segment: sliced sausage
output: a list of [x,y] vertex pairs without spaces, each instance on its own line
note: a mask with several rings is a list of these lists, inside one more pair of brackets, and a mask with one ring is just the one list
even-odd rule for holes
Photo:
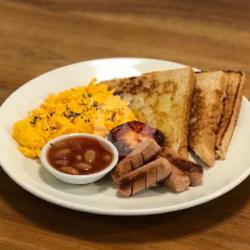
[[129,159],[131,163],[131,166],[133,170],[138,168],[142,166],[144,163],[143,158],[141,153],[139,153],[132,155],[128,156]]
[[132,184],[134,183],[123,183],[125,184],[121,184],[119,187],[119,190],[118,190],[121,195],[125,197],[129,197],[132,196]]
[[170,162],[172,164],[178,168],[188,176],[190,180],[190,184],[191,186],[195,186],[201,184],[203,176],[203,168],[199,165],[189,160],[182,157],[176,152],[172,149],[167,147],[164,147],[161,151],[160,155],[165,158],[167,158]]
[[149,187],[154,185],[159,181],[161,181],[167,178],[170,174],[172,169],[171,165],[166,159],[162,158],[153,161],[137,169],[122,176],[119,181],[120,184],[118,189],[119,193],[127,197],[130,196],[135,195],[135,194],[140,192]]
[[116,183],[120,181],[117,180],[123,175],[132,171],[133,170],[138,168],[142,166],[155,156],[155,155],[159,153],[161,149],[159,145],[152,139],[143,142],[139,144],[138,145],[131,153],[118,163],[116,167],[111,175],[113,179]]
[[159,157],[156,161],[160,162],[159,163],[159,164],[156,169],[156,182],[158,182],[166,178],[170,175],[172,170],[172,166],[167,159]]
[[133,195],[142,191],[146,189],[146,174],[147,173],[143,174],[137,178],[133,181],[132,190],[132,195]]
[[117,164],[117,165],[115,169],[111,174],[111,176],[114,182],[118,184],[121,177],[122,176],[132,171],[133,171],[130,159],[126,159],[126,157],[124,160]]
[[143,166],[124,175],[119,178],[119,183],[121,184],[125,182],[127,183],[132,181],[138,178],[142,175],[147,173],[149,170],[153,168],[156,169],[156,177],[155,184],[158,180],[159,181],[166,178],[171,172],[172,166],[168,161],[168,160],[164,158],[159,158],[161,159],[157,159],[147,164],[143,165]]
[[152,139],[149,139],[137,145],[135,149],[128,155],[131,155],[141,153],[143,158],[144,163],[146,163],[150,160],[157,154],[161,151],[161,147]]
[[188,189],[189,185],[190,185],[190,181],[188,176],[176,167],[174,166],[172,166],[172,171],[168,178],[164,181],[165,185],[171,190],[175,192],[181,192],[187,189]]
[[154,185],[155,185],[157,178],[157,170],[156,168],[152,168],[148,170],[146,178],[146,187],[148,188]]

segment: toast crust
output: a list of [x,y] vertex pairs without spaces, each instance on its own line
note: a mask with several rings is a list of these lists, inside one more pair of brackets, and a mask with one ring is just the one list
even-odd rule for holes
[[245,81],[245,74],[242,72],[235,72],[229,71],[231,72],[225,72],[227,75],[227,81],[228,81],[226,93],[226,97],[224,103],[224,109],[217,134],[216,143],[215,148],[216,146],[216,158],[225,159],[228,148],[234,131],[235,126],[236,126],[241,105],[242,99],[242,93]]
[[194,89],[196,81],[196,76],[193,70],[190,70],[189,80],[188,87],[189,85],[188,94],[191,98],[187,99],[185,104],[186,110],[184,113],[184,120],[188,122],[185,122],[184,124],[182,133],[183,137],[180,144],[179,151],[178,149],[179,154],[185,158],[188,158],[188,148],[189,130],[189,123],[191,115],[192,98]]

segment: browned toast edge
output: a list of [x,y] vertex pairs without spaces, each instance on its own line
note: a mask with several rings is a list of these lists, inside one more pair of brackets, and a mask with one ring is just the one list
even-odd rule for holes
[[[244,84],[245,82],[245,74],[240,71],[234,72],[240,74],[240,79],[234,101],[234,105],[233,111],[229,120],[226,128],[224,133],[221,138],[220,145],[217,145],[216,152],[216,157],[220,159],[225,159],[227,151],[231,141],[233,134],[235,128],[237,123],[238,118],[242,100]],[[235,71],[223,71],[226,73],[230,73]]]

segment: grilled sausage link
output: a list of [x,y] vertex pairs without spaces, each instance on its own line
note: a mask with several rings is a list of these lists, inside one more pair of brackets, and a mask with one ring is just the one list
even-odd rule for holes
[[167,147],[163,147],[165,148],[162,148],[160,155],[161,156],[169,160],[171,164],[172,164],[187,175],[189,175],[188,176],[190,180],[190,184],[191,186],[195,186],[201,184],[202,182],[203,172],[203,168],[199,165],[189,160],[182,157],[176,152],[172,149]]
[[120,194],[126,197],[132,196],[142,191],[147,188],[152,186],[161,181],[165,179],[171,174],[172,168],[171,164],[167,160],[163,158],[159,158],[133,171],[126,174],[120,178],[120,183],[119,188],[118,190]]

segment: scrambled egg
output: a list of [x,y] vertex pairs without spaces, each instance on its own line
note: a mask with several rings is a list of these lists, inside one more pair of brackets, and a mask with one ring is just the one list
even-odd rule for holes
[[113,128],[120,124],[136,119],[133,113],[129,108],[127,102],[123,100],[118,96],[114,96],[112,91],[108,90],[108,86],[104,84],[97,84],[93,81],[86,87],[79,87],[64,91],[55,95],[49,95],[42,105],[38,108],[32,111],[22,120],[16,122],[13,127],[12,135],[13,137],[19,145],[19,150],[26,156],[32,158],[39,157],[41,149],[46,143],[53,138],[64,134],[78,132],[92,133],[104,137]]

